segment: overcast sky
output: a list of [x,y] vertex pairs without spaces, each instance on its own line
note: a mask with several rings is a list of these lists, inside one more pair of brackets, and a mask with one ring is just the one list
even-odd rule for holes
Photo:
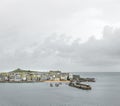
[[38,70],[51,70],[74,71],[78,72],[83,71],[94,71],[98,72],[105,71],[109,72],[110,71],[114,72],[115,71],[120,71],[120,46],[119,48],[120,42],[120,1],[118,0],[0,0],[0,71],[10,71],[17,68],[25,69]]

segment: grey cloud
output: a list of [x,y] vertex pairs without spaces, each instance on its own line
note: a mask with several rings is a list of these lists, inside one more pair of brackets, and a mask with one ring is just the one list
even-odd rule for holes
[[[119,10],[119,0],[91,0],[93,1],[87,0],[74,0],[76,1],[70,0],[33,0],[1,0],[0,3],[0,71],[9,70],[20,67],[20,68],[33,69],[59,69],[67,71],[111,71],[116,70],[114,71],[119,71],[120,67],[119,68],[120,60],[119,62],[120,54],[119,44],[120,40],[119,38],[120,36],[120,29],[115,29],[111,27],[106,26],[103,31],[103,39],[97,41],[94,36],[90,38],[87,42],[82,44],[80,43],[81,39],[73,40],[70,36],[74,37],[75,36],[86,39],[91,33],[95,30],[95,34],[100,31],[99,28],[101,29],[102,25],[108,23],[108,25],[112,23],[119,23],[119,14],[117,10]],[[88,32],[88,35],[79,34],[79,32],[85,34],[82,32]],[[72,33],[77,32],[76,35]],[[94,28],[98,27],[98,29],[94,29]],[[72,35],[69,35],[69,31]],[[104,23],[101,25],[102,21]],[[96,15],[94,15],[94,11]]]
[[[120,39],[119,40],[120,34],[120,29],[116,29],[114,30],[109,27],[105,28],[103,32],[103,39],[99,40],[97,40],[93,37],[89,39],[86,43],[80,43],[79,44],[80,40],[75,41],[70,44],[68,43],[70,40],[70,38],[68,38],[64,35],[60,36],[56,35],[49,37],[46,39],[40,44],[30,45],[20,49],[21,48],[16,49],[13,53],[10,54],[9,52],[5,54],[2,54],[1,61],[1,68],[13,68],[18,67],[34,69],[60,69],[70,71],[119,71],[120,67],[119,68],[120,60],[120,51],[119,47]],[[69,39],[66,43],[66,40],[65,39]]]

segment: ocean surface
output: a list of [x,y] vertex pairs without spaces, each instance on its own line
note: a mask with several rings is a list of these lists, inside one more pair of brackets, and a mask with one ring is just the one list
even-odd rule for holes
[[96,82],[95,83],[89,82],[88,85],[89,83],[92,87],[92,90],[88,91],[74,88],[67,86],[69,85],[63,84],[59,87],[51,87],[50,88],[49,83],[0,83],[0,106],[120,106],[120,73],[116,73],[110,72],[112,73],[107,73],[103,72],[105,73],[78,73],[76,74],[80,74],[81,77],[92,77],[96,78]]

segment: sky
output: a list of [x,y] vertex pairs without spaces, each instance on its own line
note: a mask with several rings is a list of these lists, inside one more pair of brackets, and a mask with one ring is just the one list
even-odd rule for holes
[[120,39],[120,1],[118,0],[0,0],[0,72],[5,71],[10,71],[18,68],[30,70],[38,70],[42,71],[51,70],[59,70],[71,72],[113,72],[117,71],[120,72]]

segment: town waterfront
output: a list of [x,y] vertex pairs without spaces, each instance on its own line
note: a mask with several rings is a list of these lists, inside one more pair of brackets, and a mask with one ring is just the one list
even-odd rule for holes
[[0,83],[0,106],[119,106],[120,102],[119,100],[120,96],[120,73],[115,73],[111,72],[113,73],[76,73],[84,77],[94,77],[96,78],[96,82],[95,83],[89,82],[92,87],[92,90],[88,91],[74,88],[70,87],[64,83],[61,86],[57,87],[51,87],[49,86],[49,82],[29,83]]

